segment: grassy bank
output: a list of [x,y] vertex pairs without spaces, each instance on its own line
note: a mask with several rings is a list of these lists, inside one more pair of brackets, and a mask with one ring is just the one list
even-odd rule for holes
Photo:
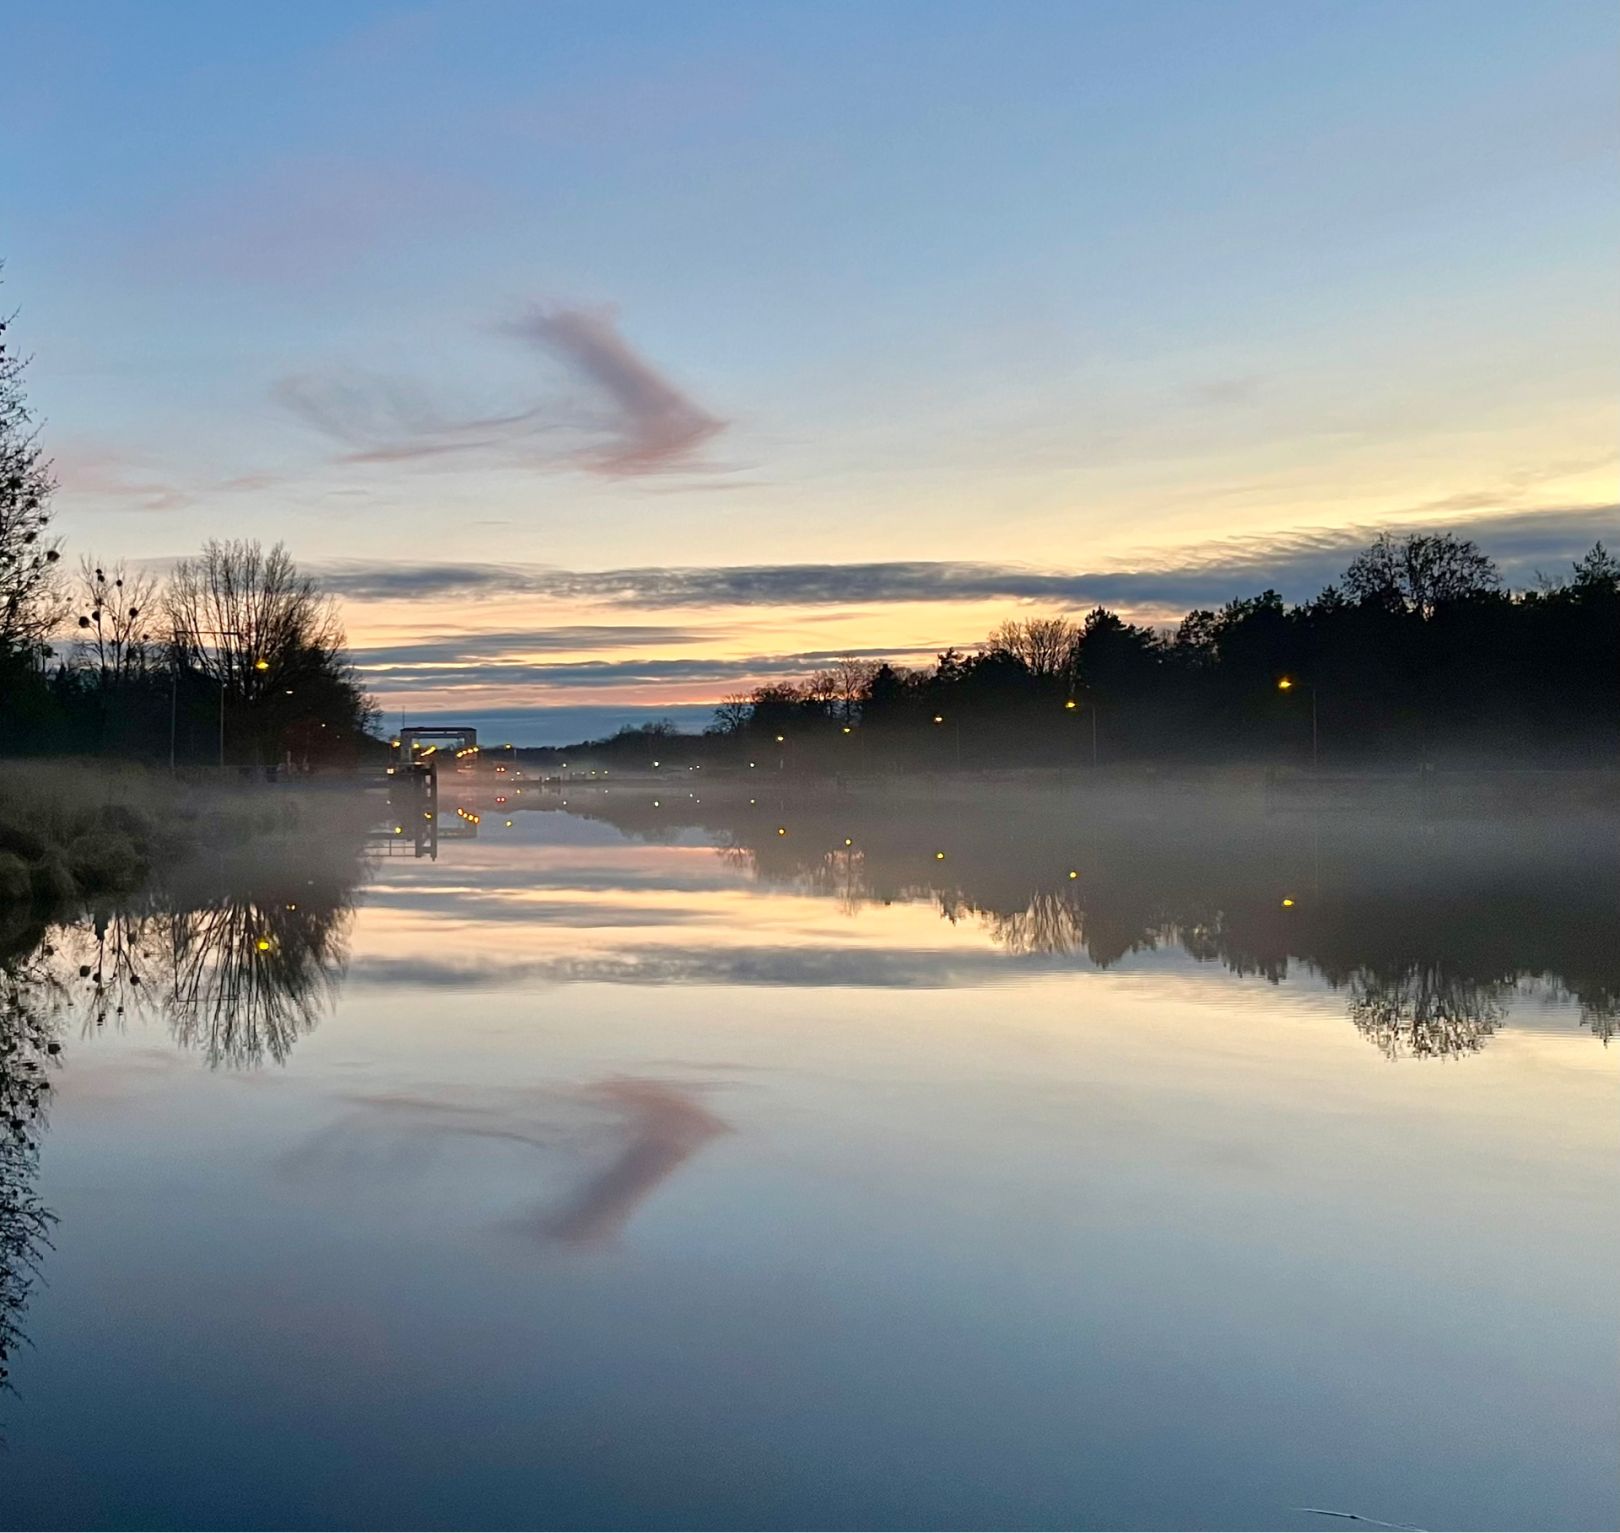
[[140,768],[66,761],[0,761],[0,905],[50,904],[137,889],[156,875],[218,851],[240,852],[268,842],[299,838],[314,841],[355,828],[361,816],[360,794],[319,787],[199,783]]

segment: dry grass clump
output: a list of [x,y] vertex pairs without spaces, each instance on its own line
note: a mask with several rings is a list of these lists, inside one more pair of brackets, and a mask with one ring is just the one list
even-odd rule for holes
[[205,851],[238,849],[269,839],[321,836],[353,817],[353,796],[339,791],[283,785],[198,783],[137,767],[72,762],[0,762],[0,905],[25,901],[53,903],[79,896],[123,892],[138,888],[155,869],[179,864]]

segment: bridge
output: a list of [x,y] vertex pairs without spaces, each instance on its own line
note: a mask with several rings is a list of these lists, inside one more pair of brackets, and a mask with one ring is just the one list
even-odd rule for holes
[[476,727],[445,724],[403,727],[393,743],[400,752],[403,763],[412,763],[419,752],[426,754],[438,751],[441,745],[451,748],[457,760],[476,756],[479,748]]

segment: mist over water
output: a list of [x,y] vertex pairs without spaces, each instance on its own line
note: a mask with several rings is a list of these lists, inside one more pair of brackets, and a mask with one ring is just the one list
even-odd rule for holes
[[700,783],[703,770],[550,786],[444,781],[432,841],[380,806],[374,836],[174,869],[141,898],[8,931],[0,963],[4,1367],[3,1525],[1332,1527],[1313,1507],[1422,1527],[1611,1527],[1620,1511],[1609,1273],[1620,1250],[1617,1210],[1620,818],[1590,807],[1485,815],[1458,798],[1330,807],[1254,781],[1230,792],[917,782],[855,791],[788,780]]

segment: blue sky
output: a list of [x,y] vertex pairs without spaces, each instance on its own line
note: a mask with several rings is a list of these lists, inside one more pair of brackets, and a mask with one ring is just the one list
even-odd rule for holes
[[[218,534],[284,538],[301,562],[343,575],[348,625],[391,709],[516,714],[591,707],[605,718],[695,705],[810,653],[971,643],[1014,603],[1081,611],[1093,596],[1082,580],[1051,595],[966,594],[943,568],[938,601],[853,580],[849,602],[805,601],[792,573],[671,613],[644,580],[639,615],[559,572],[969,561],[1095,578],[1096,598],[1123,602],[1140,572],[1222,573],[1380,526],[1464,520],[1489,549],[1494,519],[1553,564],[1616,515],[1617,171],[1620,14],[1611,4],[1361,3],[756,4],[0,5],[12,59],[12,147],[0,176],[0,256],[62,484],[58,522],[72,549],[163,562]],[[517,571],[511,590],[418,576],[463,564]],[[465,640],[453,666],[408,654],[424,638]],[[1140,597],[1136,616],[1172,617],[1165,595]]]

